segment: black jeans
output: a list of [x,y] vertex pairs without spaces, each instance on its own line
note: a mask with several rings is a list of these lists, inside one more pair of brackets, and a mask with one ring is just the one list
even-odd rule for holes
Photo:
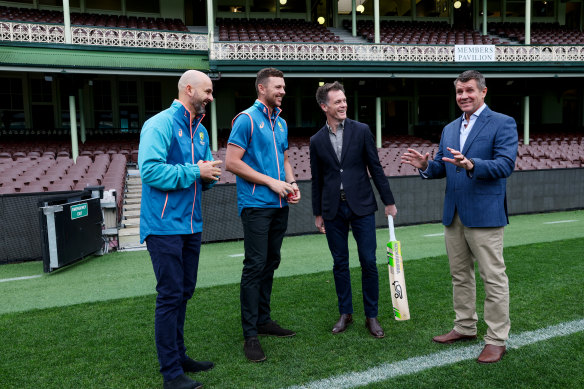
[[257,326],[264,324],[271,320],[270,315],[270,300],[272,288],[274,271],[278,268],[281,259],[280,250],[287,227],[289,210],[287,206],[282,208],[246,208],[242,210],[241,216],[244,233],[245,258],[243,262],[243,268],[240,289],[241,315],[243,334],[245,338],[257,336]]

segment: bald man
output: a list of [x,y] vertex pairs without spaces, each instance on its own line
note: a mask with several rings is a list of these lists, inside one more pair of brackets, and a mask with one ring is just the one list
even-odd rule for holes
[[208,133],[201,123],[204,116],[206,105],[213,101],[213,85],[208,76],[195,70],[189,70],[183,74],[178,83],[178,98],[166,109],[145,122],[141,132],[138,162],[142,180],[142,192],[140,226],[140,242],[146,242],[157,282],[157,295],[155,313],[155,338],[161,374],[163,375],[165,389],[187,389],[198,388],[203,385],[189,377],[184,372],[197,372],[209,370],[215,365],[211,362],[194,360],[187,356],[183,337],[186,307],[195,290],[203,225],[201,205],[201,192],[210,189],[219,179],[221,161],[214,161],[210,150]]

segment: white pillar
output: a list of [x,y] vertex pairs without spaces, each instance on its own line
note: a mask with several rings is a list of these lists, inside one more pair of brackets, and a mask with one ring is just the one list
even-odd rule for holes
[[487,35],[487,0],[483,0],[483,20],[482,35]]
[[84,106],[83,93],[83,89],[79,89],[79,98],[80,120],[80,132],[81,142],[84,144],[86,141],[86,132],[85,123]]
[[210,116],[211,126],[211,147],[212,151],[217,151],[218,149],[218,142],[217,137],[218,133],[217,124],[217,120],[216,107],[217,103],[215,99],[211,105],[211,113],[210,111],[211,117]]
[[381,99],[380,97],[376,97],[375,113],[376,117],[376,147],[381,149],[382,145],[382,141],[381,120]]
[[374,38],[374,43],[379,45],[380,41],[380,17],[379,4],[379,0],[374,0],[374,33],[375,37]]
[[356,0],[352,0],[352,9],[351,13],[352,17],[352,36],[355,37],[356,37],[357,34],[355,33],[357,32],[356,27]]
[[214,26],[215,28],[214,19],[214,15],[213,0],[207,0],[207,18],[208,32],[209,46],[211,49],[211,44],[214,40]]
[[529,45],[531,40],[530,39],[531,31],[530,33],[531,19],[531,0],[527,0],[529,1],[526,1],[525,12],[525,45]]
[[72,157],[75,163],[79,154],[78,148],[77,127],[76,113],[75,100],[75,96],[71,95],[69,98],[70,120],[71,141]]
[[530,122],[529,118],[530,114],[530,97],[525,95],[524,100],[524,144],[527,145],[529,144],[529,139],[530,133],[529,128]]
[[71,28],[70,15],[69,0],[63,0],[63,7],[64,25],[65,43],[70,44],[72,43]]

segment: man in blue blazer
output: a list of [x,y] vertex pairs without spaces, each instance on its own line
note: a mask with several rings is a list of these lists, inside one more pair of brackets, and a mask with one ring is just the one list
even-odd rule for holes
[[447,182],[444,205],[443,220],[445,227],[445,239],[453,285],[453,302],[455,314],[454,328],[451,332],[432,338],[435,342],[447,344],[476,338],[477,328],[475,268],[474,261],[478,263],[479,271],[485,288],[484,317],[488,328],[484,339],[486,345],[476,361],[483,363],[499,362],[506,350],[506,342],[510,328],[509,309],[509,285],[503,255],[503,230],[508,221],[506,198],[506,179],[514,170],[518,139],[516,124],[513,118],[490,110],[484,102],[487,91],[484,76],[477,71],[470,70],[464,72],[455,80],[456,100],[464,115],[444,127],[438,152],[433,160],[429,160],[429,154],[422,155],[412,148],[402,155],[402,161],[419,169],[422,177],[430,179],[446,177]]
[[373,337],[384,338],[384,332],[377,318],[378,312],[378,275],[376,261],[376,247],[375,214],[377,205],[368,174],[369,172],[385,206],[385,214],[395,216],[397,211],[392,193],[381,166],[371,131],[367,125],[347,118],[347,102],[342,84],[335,82],[319,87],[316,94],[317,101],[326,116],[327,122],[310,140],[310,158],[312,177],[312,203],[316,226],[321,233],[325,233],[334,262],[333,271],[340,315],[339,319],[332,329],[333,335],[343,332],[352,321],[353,309],[349,265],[348,235],[350,226],[357,244],[362,273],[362,287],[364,307],[366,319],[364,323]]

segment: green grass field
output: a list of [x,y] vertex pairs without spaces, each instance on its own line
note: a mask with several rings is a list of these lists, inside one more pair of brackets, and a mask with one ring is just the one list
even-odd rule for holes
[[[432,336],[451,330],[453,317],[450,277],[439,224],[397,228],[397,237],[402,241],[408,294],[412,319],[406,322],[393,321],[383,246],[387,238],[387,230],[378,230],[380,285],[380,320],[386,332],[385,339],[373,339],[364,327],[359,268],[352,268],[353,294],[356,323],[343,334],[333,336],[329,330],[338,316],[330,256],[323,236],[315,235],[286,238],[283,248],[283,265],[277,272],[272,300],[273,318],[283,325],[297,331],[297,337],[283,339],[261,338],[268,360],[260,364],[249,363],[243,355],[239,311],[239,284],[242,257],[232,256],[242,253],[242,241],[204,245],[202,250],[199,285],[189,305],[185,332],[189,354],[195,358],[215,361],[216,369],[192,376],[210,388],[279,388],[300,385],[312,387],[350,387],[344,377],[356,371],[368,378],[379,366],[391,366],[418,357],[436,360],[442,352],[480,347],[481,340],[448,347],[431,342]],[[153,339],[154,280],[147,252],[129,252],[91,258],[61,271],[28,280],[0,282],[0,294],[4,297],[0,308],[0,388],[158,388],[162,386]],[[513,217],[505,233],[505,258],[510,279],[512,328],[510,341],[524,337],[525,333],[564,323],[584,323],[584,211],[567,212]],[[417,371],[406,372],[396,377],[363,384],[370,388],[404,387],[450,388],[517,388],[581,388],[584,381],[584,327],[580,324],[572,333],[512,348],[499,364],[483,366],[470,359]],[[0,266],[0,280],[41,274],[43,268],[38,262]],[[482,286],[479,281],[478,294],[479,336],[486,330],[482,317]],[[336,377],[329,385],[317,381]]]

